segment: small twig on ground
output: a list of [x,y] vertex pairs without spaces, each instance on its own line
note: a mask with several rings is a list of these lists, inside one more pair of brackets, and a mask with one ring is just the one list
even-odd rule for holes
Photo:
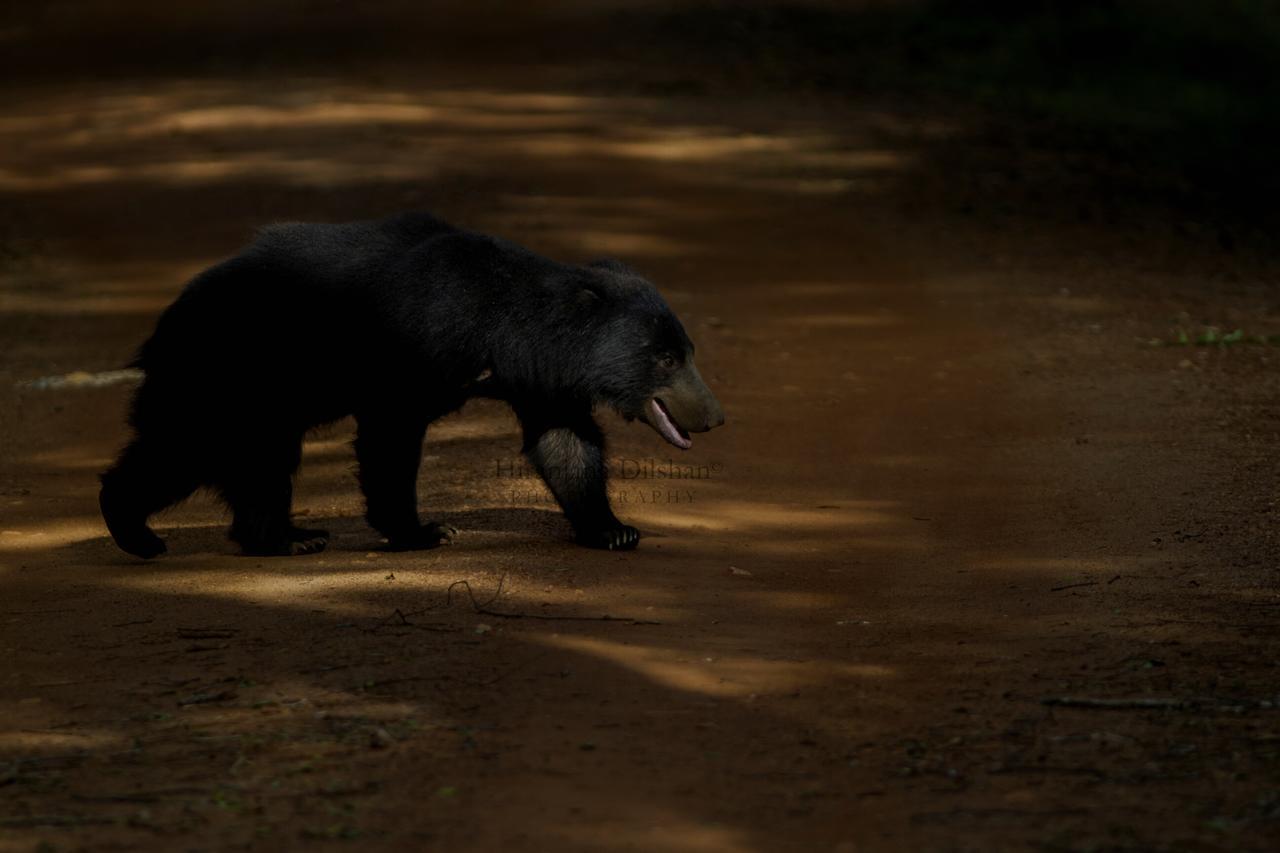
[[458,627],[440,623],[419,623],[410,621],[409,617],[424,614],[426,610],[413,611],[406,613],[397,608],[391,614],[369,628],[360,628],[364,633],[375,634],[380,630],[387,627],[397,627],[401,626],[418,630],[432,632],[454,632],[461,631]]
[[1091,581],[1087,582],[1083,582],[1058,586],[1050,589],[1054,592],[1077,588],[1100,585],[1098,581]]
[[549,621],[558,621],[623,622],[634,625],[661,625],[660,621],[642,620],[605,614],[597,616],[538,614],[499,611],[493,610],[488,606],[500,597],[505,581],[505,574],[500,579],[495,594],[483,603],[478,601],[471,586],[467,580],[454,581],[447,589],[446,606],[451,606],[454,587],[464,588],[474,611],[478,614],[499,618],[512,619],[525,619]]

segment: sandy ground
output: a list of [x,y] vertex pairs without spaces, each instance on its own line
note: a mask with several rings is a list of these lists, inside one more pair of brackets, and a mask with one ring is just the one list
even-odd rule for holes
[[[755,851],[1272,849],[1280,835],[1280,746],[1275,517],[1279,349],[1151,346],[1178,327],[1280,332],[1274,281],[1256,262],[1189,249],[1128,224],[1049,227],[960,216],[930,196],[913,138],[936,140],[948,130],[917,115],[812,99],[660,97],[599,91],[589,68],[561,58],[520,68],[456,64],[417,76],[272,72],[45,77],[4,92],[0,120],[0,831],[0,850],[422,849]],[[425,513],[462,529],[455,545],[426,553],[388,554],[361,520],[347,423],[313,437],[298,482],[297,512],[336,534],[321,556],[265,560],[235,556],[220,506],[200,496],[158,520],[171,554],[144,564],[115,550],[96,515],[96,476],[123,441],[128,386],[30,388],[32,379],[120,367],[185,280],[273,219],[356,219],[418,205],[567,260],[618,255],[649,273],[684,319],[729,422],[678,456],[647,429],[608,419],[618,513],[647,536],[635,554],[578,550],[544,490],[520,464],[515,422],[500,405],[474,405],[432,429],[419,488]]]

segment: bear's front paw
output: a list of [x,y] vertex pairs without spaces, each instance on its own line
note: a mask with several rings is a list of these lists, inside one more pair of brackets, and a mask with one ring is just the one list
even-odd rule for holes
[[401,534],[388,538],[387,550],[394,551],[425,550],[449,543],[458,534],[458,530],[452,526],[432,522],[421,526],[407,534]]
[[289,552],[291,556],[320,553],[327,547],[329,535],[327,531],[319,529],[313,529],[293,528],[289,537]]
[[611,550],[631,550],[637,547],[640,537],[640,532],[636,528],[625,525],[619,525],[618,527],[578,534],[577,539],[578,543],[587,547]]
[[328,532],[324,530],[292,527],[283,535],[277,538],[240,539],[242,555],[263,557],[276,556],[296,556],[321,553],[328,545]]

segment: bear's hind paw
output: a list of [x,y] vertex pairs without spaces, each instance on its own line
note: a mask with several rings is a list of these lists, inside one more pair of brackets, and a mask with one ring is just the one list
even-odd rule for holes
[[243,555],[264,557],[281,556],[299,556],[319,553],[327,548],[329,534],[326,530],[293,528],[280,539],[240,541]]
[[289,554],[293,556],[321,553],[327,547],[329,534],[326,530],[294,528],[290,535]]
[[578,543],[587,547],[610,550],[632,550],[636,548],[640,539],[640,532],[636,528],[626,525],[621,525],[615,528],[579,534],[577,538]]
[[431,522],[420,526],[411,533],[390,537],[386,549],[390,551],[403,551],[431,549],[443,544],[449,544],[458,533],[457,529],[450,525]]
[[158,536],[148,530],[143,531],[128,535],[115,536],[115,541],[120,548],[128,553],[143,559],[151,559],[165,553],[167,549],[165,542]]

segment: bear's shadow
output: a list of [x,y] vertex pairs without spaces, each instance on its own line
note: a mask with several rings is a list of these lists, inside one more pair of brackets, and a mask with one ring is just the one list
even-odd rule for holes
[[[436,521],[454,526],[459,530],[455,545],[470,548],[510,547],[481,541],[468,544],[469,534],[505,534],[518,537],[573,545],[572,533],[567,521],[558,510],[527,508],[479,507],[460,511],[424,515],[424,521]],[[185,526],[166,530],[162,518],[156,526],[170,550],[155,561],[143,561],[119,551],[110,537],[105,535],[60,546],[55,550],[77,561],[163,565],[167,557],[223,555],[237,556],[236,546],[226,538],[227,527],[225,523]],[[358,516],[306,516],[295,518],[295,523],[330,531],[330,542],[323,554],[352,554],[383,550],[386,542]]]

